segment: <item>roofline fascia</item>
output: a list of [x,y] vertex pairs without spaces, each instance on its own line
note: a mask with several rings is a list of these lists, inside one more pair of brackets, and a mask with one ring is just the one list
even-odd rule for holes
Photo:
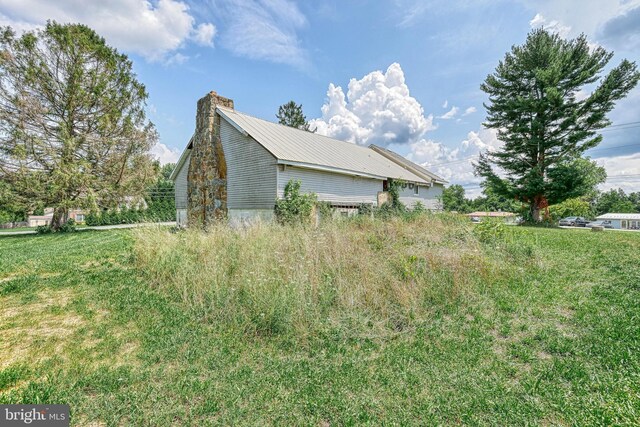
[[239,132],[246,137],[250,135],[233,120],[220,108],[216,106],[216,112],[217,112],[226,119],[226,121],[230,124]]
[[303,168],[337,173],[346,175],[357,176],[381,180],[385,180],[389,178],[383,176],[348,170],[344,169],[321,165],[309,163],[292,161],[287,160],[277,159],[277,164],[287,165],[290,166]]
[[177,163],[176,162],[176,166],[168,178],[174,182],[185,161],[188,154],[191,150],[192,140],[193,140],[193,136],[192,136],[189,141],[187,145],[183,151]]

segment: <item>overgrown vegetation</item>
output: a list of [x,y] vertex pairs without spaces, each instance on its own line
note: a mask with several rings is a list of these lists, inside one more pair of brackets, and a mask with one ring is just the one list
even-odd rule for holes
[[364,216],[325,224],[318,228],[271,225],[234,231],[214,228],[207,233],[171,232],[167,229],[73,233],[56,236],[0,237],[0,403],[54,402],[71,404],[72,425],[458,425],[636,425],[639,413],[640,331],[636,310],[640,303],[639,233],[506,227],[496,233],[472,226],[456,215],[422,215],[396,217],[387,221]]
[[277,221],[282,224],[309,224],[312,220],[312,215],[317,199],[316,195],[311,193],[300,193],[301,182],[297,180],[289,180],[285,186],[284,191],[283,198],[276,200],[274,209]]

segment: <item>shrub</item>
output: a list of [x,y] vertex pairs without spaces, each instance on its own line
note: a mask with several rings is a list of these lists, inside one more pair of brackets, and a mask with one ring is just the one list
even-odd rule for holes
[[76,230],[76,225],[77,225],[74,219],[70,218],[67,222],[62,225],[58,230],[58,232],[66,233],[71,232],[75,232]]
[[275,214],[279,223],[284,224],[304,224],[310,221],[316,199],[316,195],[312,193],[304,194],[300,193],[301,181],[291,180],[285,185],[284,192],[284,198],[276,200],[275,207]]
[[39,225],[41,226],[37,226],[35,230],[37,234],[49,234],[53,232],[53,231],[50,225]]
[[494,243],[504,239],[506,232],[506,226],[503,220],[499,219],[494,219],[486,218],[481,222],[474,225],[474,233],[481,242],[486,243]]

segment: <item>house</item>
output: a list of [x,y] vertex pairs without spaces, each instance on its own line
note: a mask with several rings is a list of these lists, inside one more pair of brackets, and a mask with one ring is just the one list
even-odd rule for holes
[[266,220],[272,219],[275,199],[283,197],[285,185],[291,180],[300,180],[302,192],[316,194],[319,201],[326,201],[335,209],[348,213],[356,211],[360,204],[379,205],[385,198],[390,179],[402,181],[401,201],[410,207],[420,201],[427,209],[440,210],[441,206],[439,199],[446,181],[423,168],[387,150],[373,146],[369,148],[256,118],[236,111],[232,100],[211,92],[198,101],[195,132],[181,156],[171,176],[175,183],[175,197],[178,225],[209,223],[226,217],[233,221],[243,221],[258,218]]
[[[27,218],[27,226],[32,227],[48,225],[51,223],[53,216],[54,208],[44,208],[44,215],[29,215]],[[73,220],[79,223],[84,222],[85,218],[85,213],[83,210],[75,209],[70,209],[68,214],[68,218]]]
[[605,221],[610,221],[614,229],[627,229],[640,230],[640,213],[606,213],[608,214],[600,215],[595,219]]

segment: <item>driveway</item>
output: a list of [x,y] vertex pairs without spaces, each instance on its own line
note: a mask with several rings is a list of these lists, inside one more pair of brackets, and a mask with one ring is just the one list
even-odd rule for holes
[[[175,226],[177,222],[172,222],[146,223],[127,224],[123,224],[100,226],[88,226],[78,227],[77,230],[102,230],[121,229],[136,228],[140,227],[157,226]],[[21,235],[36,234],[36,230],[26,230],[22,231],[17,231],[13,232],[7,231],[0,231],[0,236],[12,236]]]

